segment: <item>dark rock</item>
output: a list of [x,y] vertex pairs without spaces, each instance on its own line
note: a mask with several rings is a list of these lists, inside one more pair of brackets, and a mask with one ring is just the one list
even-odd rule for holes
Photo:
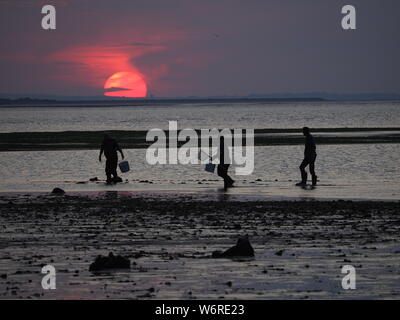
[[99,255],[95,260],[89,267],[89,271],[97,271],[107,269],[115,269],[130,268],[130,260],[121,256],[114,256],[112,252],[110,252],[108,256],[105,256]]
[[222,254],[223,252],[219,250],[215,251],[213,251],[212,254],[212,256],[210,257],[215,258],[222,258]]
[[240,237],[238,240],[236,245],[223,252],[219,251],[214,251],[212,254],[212,258],[216,258],[237,257],[254,257],[254,250],[251,245],[249,241],[248,237]]
[[282,255],[284,251],[284,249],[280,250],[276,252],[275,251],[275,255],[279,256],[283,256]]
[[5,279],[7,279],[7,274],[1,274],[0,278]]
[[88,180],[92,182],[98,181],[100,180],[96,177],[92,178]]
[[63,189],[59,188],[54,188],[51,193],[54,194],[65,194],[65,191]]

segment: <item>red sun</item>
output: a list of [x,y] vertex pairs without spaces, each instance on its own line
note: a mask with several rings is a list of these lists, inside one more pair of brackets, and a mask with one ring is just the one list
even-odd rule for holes
[[106,96],[117,97],[126,97],[141,98],[147,96],[147,86],[141,74],[137,72],[117,72],[107,79],[104,85],[104,89],[107,91],[103,94]]

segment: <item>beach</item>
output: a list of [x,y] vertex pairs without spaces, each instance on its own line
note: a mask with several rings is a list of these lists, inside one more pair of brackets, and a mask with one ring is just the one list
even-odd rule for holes
[[[0,297],[6,299],[254,299],[399,299],[400,197],[398,159],[400,152],[398,103],[386,102],[352,103],[301,102],[297,103],[241,103],[231,106],[224,103],[165,105],[167,106],[41,107],[1,108],[3,117],[0,121],[0,176]],[[169,119],[178,119],[180,128],[255,128],[254,173],[245,176],[235,175],[236,163],[229,168],[236,186],[224,191],[221,177],[204,171],[204,164],[176,165],[151,165],[146,162],[146,149],[151,143],[146,140],[146,131],[155,128],[166,128]],[[119,141],[131,168],[129,172],[121,173],[122,183],[105,185],[104,162],[98,162],[99,147],[105,132]],[[303,157],[304,138],[299,131],[305,118],[310,125],[317,144],[316,170],[319,180],[316,187],[295,187],[300,178],[299,165]],[[130,259],[130,268],[105,270],[98,272],[88,271],[98,255],[107,256],[111,253]],[[213,251],[226,251],[246,235],[254,250],[254,257],[212,258]],[[57,286],[55,290],[43,290],[41,268],[46,265],[55,266]],[[356,269],[356,290],[344,290],[342,268],[347,264]],[[60,195],[50,193],[56,187],[66,192]],[[224,115],[229,112],[232,116],[227,120]]]
[[[0,261],[0,295],[4,299],[211,299],[398,299],[400,295],[400,247],[399,242],[400,232],[399,202],[342,201],[263,201],[199,200],[189,195],[151,196],[110,191],[98,194],[85,195],[0,195],[1,256]],[[98,273],[89,272],[89,267],[97,255],[107,255],[111,252],[130,258],[131,269],[114,270]],[[255,258],[230,259],[226,258],[216,259],[210,257],[213,251],[226,249],[234,245],[239,236],[248,235],[255,252]],[[52,264],[57,270],[57,290],[41,290],[41,266]],[[357,272],[357,290],[344,290],[341,285],[343,265],[353,265]]]
[[[0,63],[0,300],[42,300],[113,300],[125,300],[129,314],[146,319],[213,318],[237,316],[254,319],[269,315],[275,304],[280,315],[290,310],[300,317],[300,309],[267,300],[400,300],[400,41],[394,41],[400,28],[400,1],[356,1],[350,5],[339,1],[149,1],[58,1],[51,3],[0,0],[3,42]],[[99,308],[91,306],[91,314],[122,311],[104,304]],[[307,303],[305,315],[313,313]],[[25,308],[33,316],[33,307]],[[343,308],[325,309],[340,312]]]

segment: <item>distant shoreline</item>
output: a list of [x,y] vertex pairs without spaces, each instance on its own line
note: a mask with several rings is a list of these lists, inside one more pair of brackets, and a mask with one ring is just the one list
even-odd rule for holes
[[0,107],[5,107],[9,106],[18,107],[44,107],[48,106],[55,107],[97,107],[116,106],[114,105],[122,106],[159,105],[166,105],[185,104],[189,103],[193,104],[204,103],[241,103],[248,102],[252,103],[261,102],[267,103],[304,102],[322,102],[327,100],[320,98],[181,98],[178,99],[174,98],[169,99],[165,98],[155,99],[151,98],[135,99],[112,99],[98,100],[96,99],[90,100],[85,99],[81,100],[64,100],[42,99],[36,99],[24,98],[22,99],[0,99]]
[[[145,141],[147,132],[143,130],[135,131],[112,130],[110,131],[73,131],[51,132],[22,132],[0,133],[0,151],[40,151],[63,150],[90,150],[99,148],[103,135],[107,133],[116,138],[123,149],[135,149],[146,148],[154,142]],[[316,128],[312,130],[317,144],[369,144],[400,143],[400,127],[386,127],[382,128]],[[304,138],[299,131],[299,129],[255,129],[255,146],[292,145],[297,145],[304,144]],[[183,144],[186,142],[179,142],[178,146]]]
[[310,103],[319,102],[329,103],[342,102],[367,103],[376,101],[383,102],[400,102],[400,98],[395,97],[365,98],[358,97],[353,99],[351,98],[343,98],[329,99],[321,97],[313,97],[275,98],[260,98],[245,97],[241,98],[155,98],[119,99],[67,99],[63,100],[51,99],[33,99],[29,98],[9,99],[0,98],[0,108],[11,107],[52,107],[56,108],[61,107],[100,107],[123,106],[144,106],[148,105],[159,106],[165,106],[181,104],[224,104],[229,103],[233,104],[244,103],[301,103],[310,102]]

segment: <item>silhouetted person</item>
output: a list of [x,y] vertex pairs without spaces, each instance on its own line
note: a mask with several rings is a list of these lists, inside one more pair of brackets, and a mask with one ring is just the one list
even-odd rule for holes
[[309,170],[312,177],[312,184],[314,187],[317,183],[317,177],[314,170],[316,157],[317,156],[316,151],[316,147],[313,136],[310,133],[310,129],[307,127],[303,127],[303,134],[306,138],[304,154],[304,158],[300,166],[301,176],[302,181],[296,184],[298,186],[305,186],[307,182],[307,173],[305,170],[306,167],[309,166]]
[[121,149],[115,139],[111,138],[109,135],[105,134],[101,147],[100,152],[99,159],[100,163],[103,152],[106,158],[106,165],[105,170],[107,178],[107,183],[109,184],[115,182],[121,181],[117,174],[118,156],[117,152],[118,150],[121,154],[122,159],[124,159],[124,155]]
[[[220,136],[219,155],[219,162],[220,162],[217,167],[217,174],[224,179],[224,187],[225,191],[228,188],[233,186],[234,181],[228,174],[228,170],[230,165],[229,156],[229,152],[228,147],[225,146],[224,136]],[[225,155],[227,155],[227,159],[225,159]]]

